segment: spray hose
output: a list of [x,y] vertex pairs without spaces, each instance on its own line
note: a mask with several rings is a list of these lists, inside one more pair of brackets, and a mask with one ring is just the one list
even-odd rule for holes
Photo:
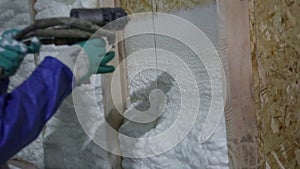
[[[31,25],[22,30],[15,37],[15,39],[23,42],[26,44],[30,43],[29,39],[33,37],[38,37],[42,44],[69,45],[82,41],[87,40],[90,38],[106,37],[110,44],[114,44],[115,38],[115,30],[122,30],[126,26],[128,22],[127,18],[127,14],[124,9],[120,8],[101,8],[97,9],[72,9],[70,13],[70,17],[62,17],[43,19],[37,20]],[[104,27],[108,30],[103,29],[102,26],[106,26]],[[111,22],[116,20],[119,19],[117,22]],[[104,25],[108,24],[108,26]]]

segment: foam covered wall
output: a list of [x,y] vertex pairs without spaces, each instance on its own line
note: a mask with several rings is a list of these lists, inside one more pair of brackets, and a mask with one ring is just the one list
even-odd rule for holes
[[[40,137],[33,143],[18,154],[18,157],[33,163],[40,168],[96,168],[111,169],[108,153],[100,148],[90,140],[81,127],[76,115],[73,105],[72,98],[68,98],[62,105],[54,118],[50,120]],[[210,139],[201,145],[198,140],[199,133],[198,129],[202,127],[203,123],[203,118],[199,117],[194,127],[184,140],[173,149],[157,156],[148,158],[124,158],[122,165],[124,169],[148,169],[154,169],[169,168],[180,169],[184,168],[189,169],[225,169],[229,168],[227,150],[227,146],[225,128],[225,121],[223,117],[216,131]],[[128,61],[128,68],[129,76],[134,79],[130,84],[130,101],[135,104],[137,109],[142,110],[146,110],[150,107],[148,98],[150,91],[155,88],[154,82],[157,81],[157,85],[165,94],[168,100],[164,112],[160,118],[154,122],[142,125],[126,121],[121,127],[120,132],[131,136],[140,137],[154,135],[168,128],[176,117],[176,114],[179,107],[180,92],[177,85],[172,76],[160,71],[158,75],[152,70],[144,71],[134,77],[135,69],[138,65],[133,61]],[[218,49],[223,48],[219,43],[217,12],[216,4],[213,4],[192,10],[180,11],[173,13],[190,21],[203,30]],[[30,18],[28,1],[6,0],[0,0],[0,32],[13,27],[21,28],[30,23]],[[80,7],[95,7],[97,3],[96,0],[37,0],[35,7],[37,12],[36,19],[59,16],[68,16],[71,8]],[[208,77],[204,70],[204,66],[194,61],[198,58],[187,50],[181,50],[180,45],[168,40],[167,38],[159,36],[157,46],[163,47],[180,55],[188,64],[196,75],[197,83],[201,84],[200,91],[207,97],[207,101],[202,102],[201,105],[207,105],[209,100],[208,87],[203,82],[208,81]],[[130,38],[126,40],[126,50],[128,55],[138,51],[147,47],[154,47],[153,36],[149,35],[143,35]],[[33,56],[29,55],[25,59],[19,71],[12,79],[10,90],[15,87],[28,77],[35,67]],[[84,104],[89,106],[89,115],[93,115],[88,118],[103,118],[104,114],[102,110],[100,113],[96,108],[98,105],[103,110],[102,95],[101,90],[97,90],[98,92],[97,105],[89,105],[92,101],[93,97],[85,98]],[[50,55],[55,56],[65,47],[44,46],[40,55],[40,62],[46,56]],[[129,23],[124,33],[129,35],[134,33],[135,29],[132,25],[138,24],[142,27],[150,24],[151,20],[140,20],[133,24]],[[79,90],[86,90],[92,94],[93,88],[89,85],[83,85]],[[121,148],[125,151],[127,145],[126,141],[120,139]],[[101,89],[100,77],[92,77],[97,80],[96,88]]]
[[[204,120],[207,116],[206,112],[206,108],[210,101],[210,93],[209,78],[204,65],[195,54],[188,49],[183,47],[181,44],[167,37],[158,35],[154,39],[153,35],[135,35],[136,31],[141,29],[148,30],[153,29],[153,22],[151,17],[139,20],[131,20],[125,31],[126,36],[130,37],[126,41],[126,49],[127,55],[139,55],[139,51],[154,47],[166,50],[175,53],[190,67],[194,74],[198,83],[201,96],[200,112],[195,124],[188,135],[177,145],[172,149],[157,156],[146,158],[124,158],[122,164],[125,169],[159,169],[163,168],[182,169],[224,169],[229,168],[229,162],[227,152],[226,129],[224,116],[221,121],[216,130],[210,139],[203,143],[199,143],[199,137]],[[152,70],[139,71],[138,67],[143,66],[134,59],[127,60],[130,83],[130,99],[137,110],[146,111],[151,105],[148,98],[150,94],[156,87],[162,91],[168,99],[164,110],[161,116],[156,120],[150,123],[144,124],[136,123],[128,120],[120,127],[120,132],[129,136],[137,138],[151,137],[157,135],[167,130],[174,122],[180,108],[181,94],[178,85],[172,75],[162,71]],[[205,33],[216,48],[220,54],[224,54],[222,44],[220,38],[220,28],[218,20],[216,3],[188,10],[184,10],[173,13],[175,15],[185,19],[191,22]],[[154,150],[150,148],[141,141],[131,143],[120,137],[121,148],[124,154],[129,154],[140,155],[134,151],[140,149],[145,151],[153,152]],[[174,30],[174,28],[167,24],[167,20],[157,17],[157,24],[165,25],[166,29]],[[164,61],[162,58],[157,61],[167,65],[171,63],[170,60]],[[184,119],[177,119],[188,125],[191,121],[184,121]],[[181,65],[170,65],[179,69]],[[157,57],[154,53],[148,57]],[[190,104],[193,104],[193,97],[191,97]],[[142,63],[148,64],[147,60]],[[218,114],[223,112],[212,112]],[[214,67],[219,65],[210,65]],[[156,40],[156,45],[153,44]]]

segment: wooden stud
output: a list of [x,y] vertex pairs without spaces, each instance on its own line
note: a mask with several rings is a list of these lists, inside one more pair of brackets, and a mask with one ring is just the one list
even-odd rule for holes
[[228,97],[229,101],[225,109],[226,118],[228,146],[230,165],[232,169],[244,169],[249,168],[253,169],[259,167],[258,154],[258,134],[256,122],[255,103],[253,93],[254,89],[253,84],[252,66],[250,40],[250,31],[248,7],[248,2],[243,0],[227,0],[225,1],[218,1],[220,10],[224,13],[225,25],[227,38],[228,56],[228,80],[229,90]]
[[[117,77],[117,82],[112,83],[112,74],[102,75],[101,81],[102,81],[103,98],[104,108],[106,120],[116,131],[123,123],[124,117],[119,113],[123,113],[126,109],[127,106],[128,90],[127,76],[125,64],[120,64],[125,58],[124,43],[120,42],[114,46],[114,50],[116,54],[116,56],[114,60],[109,63],[116,67],[120,66],[118,74],[121,76]],[[118,135],[114,135],[111,133],[107,133],[107,142],[109,147],[120,153],[121,153],[118,140]],[[114,169],[122,169],[121,165],[122,157],[116,155],[110,154],[108,158],[109,158],[112,165]],[[99,7],[115,7],[119,6],[119,0],[113,0],[115,1],[107,0],[99,0]],[[123,39],[123,31],[116,31],[116,42]],[[119,94],[119,97],[112,100],[111,90],[112,90]],[[119,109],[123,112],[118,112]]]

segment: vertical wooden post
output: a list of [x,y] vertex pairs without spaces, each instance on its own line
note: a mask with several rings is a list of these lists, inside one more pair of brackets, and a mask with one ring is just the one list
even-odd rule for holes
[[[118,112],[118,110],[124,111],[127,106],[128,85],[126,80],[127,76],[125,69],[124,64],[120,65],[125,57],[124,46],[124,42],[119,42],[121,43],[116,44],[114,48],[116,55],[115,59],[110,63],[116,67],[120,66],[119,73],[120,77],[117,77],[117,83],[112,83],[112,74],[102,75],[102,83],[103,97],[105,116],[107,122],[117,131],[123,122],[123,117],[119,114],[124,112]],[[118,135],[114,135],[111,133],[107,133],[107,140],[108,146],[118,152],[122,152],[120,150],[118,139]],[[121,165],[122,157],[116,155],[110,154],[110,157],[108,157],[114,169],[122,169]],[[120,4],[118,0],[113,1],[111,0],[99,0],[99,7],[116,7]],[[116,43],[123,38],[123,31],[116,31]],[[111,90],[118,91],[115,93],[119,93],[119,97],[112,100]]]
[[256,122],[255,102],[253,94],[254,89],[253,84],[250,38],[250,31],[248,7],[248,1],[242,0],[228,0],[224,1],[220,0],[218,2],[219,7],[223,13],[225,18],[225,26],[227,38],[228,56],[228,79],[229,91],[228,95],[229,103],[226,107],[225,113],[226,115],[228,147],[230,164],[232,169],[250,169],[259,168],[258,139],[258,134]]
[[34,6],[36,2],[36,0],[29,0],[29,8],[30,12],[29,10],[30,14],[30,15],[32,22],[35,22],[35,17],[37,13],[34,7]]
[[[29,10],[31,22],[34,23],[35,21],[35,17],[37,13],[37,12],[34,7],[37,0],[29,0]],[[35,66],[37,66],[39,62],[39,55],[40,54],[36,53],[34,55],[34,60]]]

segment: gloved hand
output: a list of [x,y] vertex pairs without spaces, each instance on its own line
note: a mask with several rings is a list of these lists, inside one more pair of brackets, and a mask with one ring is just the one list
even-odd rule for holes
[[111,73],[116,69],[112,66],[106,64],[114,58],[115,54],[114,52],[106,52],[106,43],[103,39],[97,38],[98,39],[93,39],[76,44],[71,46],[66,49],[56,57],[60,61],[70,68],[78,84],[86,80],[93,74],[98,74]]
[[1,68],[0,75],[0,79],[8,77],[14,75],[19,67],[24,57],[27,53],[35,53],[39,51],[41,45],[38,39],[37,38],[33,38],[30,45],[28,46],[14,39],[13,36],[19,32],[18,30],[13,29],[11,30],[5,31],[2,35],[0,39],[0,70]]

